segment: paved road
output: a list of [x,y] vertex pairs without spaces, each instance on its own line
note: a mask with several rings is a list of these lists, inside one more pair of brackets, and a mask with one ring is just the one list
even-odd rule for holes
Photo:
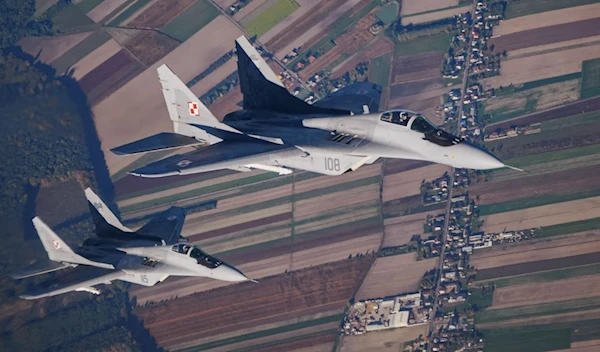
[[[445,216],[441,243],[442,247],[440,253],[440,258],[438,266],[438,273],[439,273],[435,289],[435,300],[431,316],[432,318],[430,322],[429,329],[430,339],[428,345],[427,351],[431,352],[432,348],[432,338],[435,327],[435,318],[438,307],[438,298],[444,260],[446,240],[448,236],[448,229],[451,206],[451,200],[453,196],[453,191],[454,175],[455,169],[453,168],[450,174],[448,200],[445,212]],[[457,131],[459,131],[463,107],[464,93],[466,92],[468,76],[468,67],[463,73],[461,92],[462,95],[460,104],[457,113]],[[468,44],[467,58],[469,58],[471,54],[471,40]],[[475,0],[471,12],[472,18],[474,19],[474,13],[476,2]]]

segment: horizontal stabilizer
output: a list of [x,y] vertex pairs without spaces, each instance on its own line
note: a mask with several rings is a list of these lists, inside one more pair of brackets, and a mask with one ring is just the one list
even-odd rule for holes
[[30,265],[24,269],[18,272],[10,275],[14,279],[21,279],[48,273],[63,269],[70,267],[69,265],[48,260],[40,260]]
[[198,140],[196,138],[185,136],[180,134],[163,132],[137,141],[133,142],[111,149],[111,152],[117,155],[128,155],[146,152],[152,152],[185,147],[205,144],[206,142]]

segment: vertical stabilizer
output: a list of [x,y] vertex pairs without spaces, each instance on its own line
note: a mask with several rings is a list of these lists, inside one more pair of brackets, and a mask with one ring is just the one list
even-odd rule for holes
[[91,265],[104,268],[114,269],[113,265],[93,262],[81,256],[73,251],[57,234],[38,217],[35,217],[32,221],[34,226],[50,260],[57,262],[66,263]]
[[116,216],[97,195],[93,192],[91,188],[86,188],[85,193],[86,197],[90,205],[90,210],[95,224],[97,229],[110,225],[122,231],[127,232],[134,232],[122,224]]
[[236,50],[238,61],[238,71],[241,89],[243,96],[243,105],[244,109],[253,110],[266,110],[275,112],[295,114],[331,114],[336,115],[349,113],[346,111],[323,108],[312,106],[290,94],[279,79],[252,45],[243,35],[236,40]]
[[186,124],[192,124],[214,128],[234,132],[238,131],[220,122],[212,113],[173,72],[165,63],[156,69],[157,70],[162,89],[163,94],[169,114],[174,126],[174,132],[185,135],[196,137],[213,144],[222,140],[196,128],[192,129]]

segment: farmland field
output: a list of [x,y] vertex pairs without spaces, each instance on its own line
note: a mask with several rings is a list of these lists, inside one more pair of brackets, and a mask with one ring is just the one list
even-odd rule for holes
[[558,10],[566,8],[579,6],[596,3],[598,0],[527,0],[529,1],[511,2],[507,7],[505,18],[508,19],[543,12]]
[[401,16],[406,16],[441,9],[458,5],[459,0],[404,0],[402,4]]
[[[533,240],[515,245],[511,246],[501,245],[494,246],[491,250],[474,253],[471,259],[471,264],[476,267],[479,271],[490,268],[504,267],[527,262],[536,262],[563,257],[570,257],[588,253],[593,253],[600,250],[600,244],[598,244],[599,232],[592,234],[584,234],[573,236],[567,236],[563,238]],[[478,274],[477,280],[483,280]]]
[[57,36],[45,37],[27,37],[20,40],[18,44],[22,47],[23,51],[35,57],[37,56],[40,61],[50,64],[66,53],[75,46],[91,36],[93,32],[84,32],[82,33],[70,34]]
[[343,336],[340,352],[352,352],[375,351],[400,351],[405,342],[414,340],[421,335],[425,335],[427,330],[427,325],[423,324],[423,325],[408,327],[399,329],[393,329],[385,330],[358,336]]
[[590,264],[592,265],[576,266],[577,267],[562,268],[554,270],[516,276],[494,280],[486,283],[493,283],[496,288],[500,288],[509,286],[540,282],[545,282],[564,279],[586,275],[600,274],[600,264]]
[[596,59],[583,61],[582,68],[581,99],[583,99],[598,95],[600,95],[600,58]]
[[216,18],[220,13],[218,9],[207,0],[199,0],[174,19],[161,28],[161,31],[178,40],[181,42],[185,41]]
[[300,7],[294,0],[280,0],[272,6],[270,8],[259,15],[245,26],[250,34],[260,36],[276,25]]
[[548,226],[590,219],[600,217],[600,196],[596,196],[582,199],[535,207],[522,210],[518,210],[495,214],[490,215],[483,217],[484,223],[483,229],[488,232],[496,232],[516,230],[534,228],[542,226]]
[[127,26],[132,27],[140,27],[161,28],[178,16],[195,2],[197,0],[182,0],[175,2],[175,3],[169,0],[157,0],[149,7],[139,15],[127,23]]
[[387,87],[389,84],[390,73],[391,67],[392,53],[388,53],[371,60],[369,71],[370,77],[370,81],[380,85],[383,87]]
[[146,66],[150,66],[176,48],[181,43],[157,31],[150,30],[146,30],[137,35],[125,44],[125,47],[140,61]]
[[110,36],[103,30],[98,30],[70,49],[60,57],[53,62],[52,64],[58,72],[64,72],[73,65],[101,46],[105,43],[110,40]]
[[[76,6],[80,8],[84,13],[87,13],[104,1],[105,0],[82,0],[82,1],[76,4]],[[35,6],[39,6],[39,1],[37,1]]]
[[539,112],[522,117],[496,123],[491,123],[488,127],[496,129],[507,129],[512,126],[519,127],[525,127],[535,123],[540,123],[551,120],[560,119],[556,124],[562,124],[561,120],[563,118],[575,116],[582,113],[582,112],[587,113],[600,110],[600,98],[592,98],[587,100],[575,102],[561,107],[557,107],[553,109]]
[[426,12],[422,14],[417,14],[409,16],[404,16],[402,19],[402,23],[403,25],[424,23],[439,20],[468,12],[470,11],[471,5],[459,7],[454,7],[447,9],[442,9],[439,11]]
[[505,50],[509,51],[516,50],[533,46],[543,45],[599,35],[600,35],[600,30],[598,27],[600,23],[600,18],[590,18],[592,19],[583,20],[576,22],[565,23],[552,26],[527,30],[510,34],[503,35],[490,41],[498,50]]
[[[425,53],[434,52],[440,52],[442,53],[446,51],[450,45],[450,41],[453,36],[453,34],[444,33],[416,39],[398,42],[395,47],[395,55],[398,57],[413,56]],[[441,67],[441,59],[437,64]],[[443,54],[441,54],[442,58]]]
[[[424,273],[436,267],[437,258],[416,261],[416,253],[408,253],[389,257],[377,258],[374,265],[368,274],[356,296],[358,300],[373,298],[378,298],[417,291],[422,277]],[[404,269],[399,271],[399,266]]]
[[72,69],[74,69],[73,77],[76,79],[80,79],[92,70],[105,61],[121,50],[121,46],[113,39],[110,39],[109,41],[100,46],[75,64],[73,65]]
[[540,282],[514,286],[499,288],[494,291],[493,306],[488,310],[492,311],[494,310],[527,305],[540,304],[560,301],[581,299],[586,298],[591,298],[597,295],[600,288],[600,275],[587,275],[560,280],[545,282]]
[[600,43],[588,46],[574,48],[567,51],[555,51],[507,60],[502,63],[501,75],[484,79],[483,81],[487,86],[494,87],[514,85],[537,80],[579,72],[582,70],[582,61],[588,60],[600,57]]
[[86,16],[84,12],[74,4],[70,4],[59,11],[52,17],[53,29],[59,33],[68,32],[68,31],[77,29],[81,27],[86,27],[94,25],[94,23],[90,18]]
[[[372,262],[371,258],[365,257],[361,259],[347,260],[302,270],[261,280],[260,287],[253,283],[233,285],[163,303],[156,304],[150,307],[137,307],[135,313],[143,320],[145,325],[161,346],[168,347],[188,341],[192,341],[231,331],[287,320],[326,311],[337,310],[342,313],[347,301],[354,293]],[[221,309],[226,309],[231,313],[214,320],[213,313]]]
[[122,25],[132,16],[138,11],[148,4],[152,0],[138,0],[123,11],[116,17],[110,21],[109,25],[113,26],[117,26]]

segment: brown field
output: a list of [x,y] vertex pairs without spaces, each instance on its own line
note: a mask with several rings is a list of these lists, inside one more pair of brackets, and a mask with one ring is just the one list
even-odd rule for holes
[[[503,35],[490,40],[490,43],[493,44],[498,51],[510,51],[539,45],[543,45],[593,36],[600,35],[600,18],[594,18],[585,20],[529,30],[507,35]],[[596,15],[600,16],[600,12]]]
[[181,43],[157,31],[147,30],[142,32],[133,38],[124,45],[132,54],[136,56],[139,61],[146,66],[150,66],[157,61],[176,48]]
[[525,127],[535,123],[539,123],[551,120],[575,115],[584,112],[600,110],[600,97],[575,102],[566,106],[558,107],[550,110],[538,112],[521,117],[504,121],[488,124],[489,128],[502,129],[510,128],[512,126]]
[[478,252],[471,256],[470,260],[470,264],[474,266],[479,270],[490,268],[501,267],[528,262],[535,262],[555,258],[575,256],[600,251],[599,234],[592,235],[568,236],[566,238],[552,239],[544,239],[532,244],[526,243],[507,248],[498,247],[488,251]]
[[426,166],[430,165],[431,163],[425,161],[402,159],[384,159],[383,166],[384,164],[384,176],[390,175],[396,173],[407,171]]
[[309,65],[303,70],[299,74],[302,79],[307,79],[319,72],[336,60],[344,54],[350,55],[360,50],[365,45],[375,37],[368,31],[369,27],[379,21],[373,14],[378,11],[381,7],[377,6],[367,15],[358,20],[346,33],[335,39],[337,45],[323,55],[316,59],[313,63]]
[[549,173],[497,182],[478,183],[469,188],[469,193],[471,197],[476,197],[478,205],[501,203],[511,200],[551,194],[562,194],[596,188],[600,188],[600,165],[595,165],[574,169],[565,170],[553,173]]
[[534,228],[542,226],[548,226],[600,217],[600,197],[591,197],[583,199],[535,207],[519,210],[489,215],[483,217],[484,223],[482,230],[488,232],[496,232],[516,230]]
[[[372,268],[369,272],[356,296],[357,301],[370,298],[378,298],[410,292],[414,292],[419,289],[420,280],[425,272],[434,268],[437,262],[437,258],[416,261],[416,253],[409,253],[389,257],[377,258]],[[397,269],[402,267],[402,271]]]
[[546,52],[550,52],[563,50],[567,50],[578,47],[582,47],[595,45],[600,43],[600,35],[596,35],[578,39],[563,41],[555,43],[534,46],[510,51],[508,55],[510,59],[516,59],[518,58],[536,55]]
[[591,264],[595,264],[600,262],[600,252],[595,252],[593,253],[583,254],[574,256],[551,259],[534,262],[528,262],[506,266],[480,270],[477,274],[478,280],[483,281],[504,277],[522,275],[536,272],[560,269],[570,267],[581,266]]
[[260,346],[260,352],[272,352],[289,351],[324,352],[330,352],[334,344],[338,333],[333,332],[328,334],[313,336],[301,339],[296,339],[292,341],[285,341],[280,343],[272,344],[268,346]]
[[158,0],[143,12],[128,23],[127,26],[131,27],[152,28],[161,28],[186,10],[190,6],[198,0],[182,0],[174,2],[169,0]]
[[[418,94],[407,96],[390,96],[388,103],[388,109],[401,108],[408,108],[417,104],[426,105],[423,110],[427,110],[428,118],[432,118],[432,122],[439,125],[441,121],[439,118],[433,116],[434,114],[435,108],[441,101],[442,96],[453,88],[451,86],[427,91]],[[438,102],[435,106],[430,106],[428,105]],[[425,103],[421,102],[425,100]]]
[[[245,328],[251,325],[260,325],[316,313],[320,311],[336,309],[342,311],[348,300],[352,297],[372,263],[372,257],[364,257],[360,259],[342,261],[261,280],[260,285],[249,283],[238,284],[147,307],[137,307],[135,311],[158,343],[163,347],[224,332]],[[230,312],[215,319],[215,313],[224,309]]]
[[416,169],[386,176],[384,177],[382,201],[385,202],[392,200],[415,195],[420,193],[420,185],[423,180],[429,181],[442,176],[444,172],[449,171],[449,167],[441,164],[435,164]]
[[[162,59],[151,66],[102,102],[93,107],[94,120],[105,156],[106,162],[111,174],[115,173],[139,158],[139,156],[122,157],[113,155],[108,149],[157,133],[172,130],[172,125],[169,119],[156,72],[157,67],[165,62],[183,82],[187,82],[231,49],[231,43],[242,34],[241,30],[224,16],[219,16]],[[212,40],[215,32],[219,32],[220,40],[216,41]],[[119,124],[120,128],[115,130],[115,124]],[[199,46],[203,46],[203,50],[198,50]]]
[[457,0],[404,0],[402,3],[401,16],[405,16],[438,9],[441,9],[458,5],[459,1]]
[[80,33],[72,34],[48,37],[28,37],[21,39],[18,43],[25,52],[35,57],[42,62],[50,64],[76,45],[83,41],[94,32],[84,32]]
[[526,108],[526,106],[531,100],[535,100],[534,107],[535,111],[543,110],[551,108],[578,100],[580,95],[580,79],[574,79],[567,81],[544,85],[543,86],[511,94],[507,96],[493,97],[486,101],[486,111],[492,115],[492,120],[496,110],[500,110],[506,113],[515,112]]
[[401,57],[395,59],[392,76],[392,83],[402,83],[409,82],[421,79],[440,77],[440,68],[444,54],[440,52],[429,52],[417,56]]
[[501,74],[502,75],[484,79],[485,85],[491,87],[507,86],[511,84],[518,84],[578,72],[582,70],[582,61],[600,57],[600,45],[592,45],[594,46],[581,47],[563,51],[553,52],[519,58],[512,60],[510,58],[502,63]]
[[240,22],[241,20],[259,7],[268,0],[253,0],[244,7],[241,10],[234,14],[233,18],[236,22]]
[[113,39],[111,39],[93,51],[85,57],[79,61],[72,67],[73,71],[73,77],[78,80],[114,55],[122,49],[120,45]]
[[333,73],[329,76],[331,80],[338,78],[342,76],[347,72],[353,70],[359,63],[367,61],[380,56],[386,53],[391,51],[394,47],[393,43],[386,38],[380,37],[373,42],[359,53],[352,56],[347,60],[333,69]]
[[232,4],[236,2],[236,0],[215,0],[214,3],[215,3],[220,7],[223,9],[228,9]]
[[127,51],[123,49],[91,71],[79,80],[80,86],[87,96],[89,104],[93,106],[123,86],[129,81],[143,71],[143,65],[138,61]]
[[558,10],[542,12],[530,15],[518,17],[517,18],[501,21],[499,25],[494,28],[493,35],[506,35],[530,30],[542,27],[546,27],[579,21],[600,17],[600,3],[566,8]]
[[[272,335],[252,339],[236,343],[226,345],[210,349],[211,352],[223,352],[247,349],[253,350],[252,347],[264,344],[279,346],[290,344],[289,348],[294,348],[293,341],[304,341],[305,346],[310,347],[308,343],[302,339],[299,340],[293,339],[299,336],[310,334],[314,334],[339,327],[339,322],[333,322],[331,323],[323,324]],[[171,346],[171,350],[178,350],[192,347],[207,343],[221,340],[254,332],[265,330],[287,325],[285,321],[274,324],[268,324],[258,327],[254,327],[249,329],[237,330],[233,332],[191,341],[184,343]],[[320,336],[312,336],[315,341],[313,346],[325,344],[328,340]],[[286,342],[286,340],[292,340],[293,342]],[[261,351],[267,346],[262,346]],[[331,341],[331,335],[327,335]],[[299,344],[299,348],[304,344]],[[294,324],[293,320],[290,324]],[[331,344],[334,344],[332,339]]]
[[456,15],[465,13],[470,11],[471,5],[439,11],[414,16],[406,17],[402,18],[402,23],[403,25],[424,23],[438,20],[455,16]]
[[424,222],[423,220],[417,220],[410,222],[385,226],[385,234],[383,243],[381,247],[388,247],[399,246],[408,243],[412,236],[416,234],[422,235]]
[[[519,326],[530,325],[540,325],[560,323],[575,321],[581,321],[600,318],[600,309],[592,309],[594,310],[572,312],[525,318],[482,324],[477,324],[478,328],[495,328]],[[571,348],[566,350],[553,350],[552,352],[566,351],[579,352],[598,352],[595,347],[591,349],[584,347],[579,348],[573,347],[573,343],[571,343]]]
[[99,22],[115,10],[120,6],[128,0],[104,0],[97,6],[87,13],[87,16],[95,22],[97,23]]
[[[314,35],[316,34],[315,29],[321,30],[329,24],[323,23],[326,18],[335,12],[338,17],[344,12],[339,10],[346,2],[345,0],[315,1],[313,0],[312,2],[319,5],[318,11],[309,11],[305,13],[294,22],[284,31],[279,32],[266,42],[267,47],[274,52],[278,52],[287,47],[289,43],[295,40],[300,36],[303,36],[299,33],[308,33],[313,29]],[[301,8],[308,5],[301,4]]]
[[225,79],[230,75],[237,70],[237,59],[230,59],[230,60],[215,70],[189,89],[197,96],[202,96]]
[[429,90],[438,89],[444,87],[443,81],[439,76],[430,78],[393,85],[391,88],[390,95],[393,96],[405,96],[418,94]]
[[499,309],[520,306],[546,303],[558,301],[576,299],[597,296],[600,289],[600,275],[587,275],[583,276],[547,282],[542,282],[499,288],[494,291],[493,303],[491,309]]
[[236,104],[243,100],[243,96],[241,92],[240,86],[238,85],[229,92],[223,96],[218,99],[210,105],[210,109],[213,114],[221,121],[228,113],[239,110],[242,108]]
[[404,343],[410,341],[417,339],[421,335],[425,336],[427,329],[427,324],[417,326],[413,326],[399,329],[395,329],[373,332],[358,336],[343,336],[340,352],[352,352],[375,351],[384,351],[395,352],[400,351]]

